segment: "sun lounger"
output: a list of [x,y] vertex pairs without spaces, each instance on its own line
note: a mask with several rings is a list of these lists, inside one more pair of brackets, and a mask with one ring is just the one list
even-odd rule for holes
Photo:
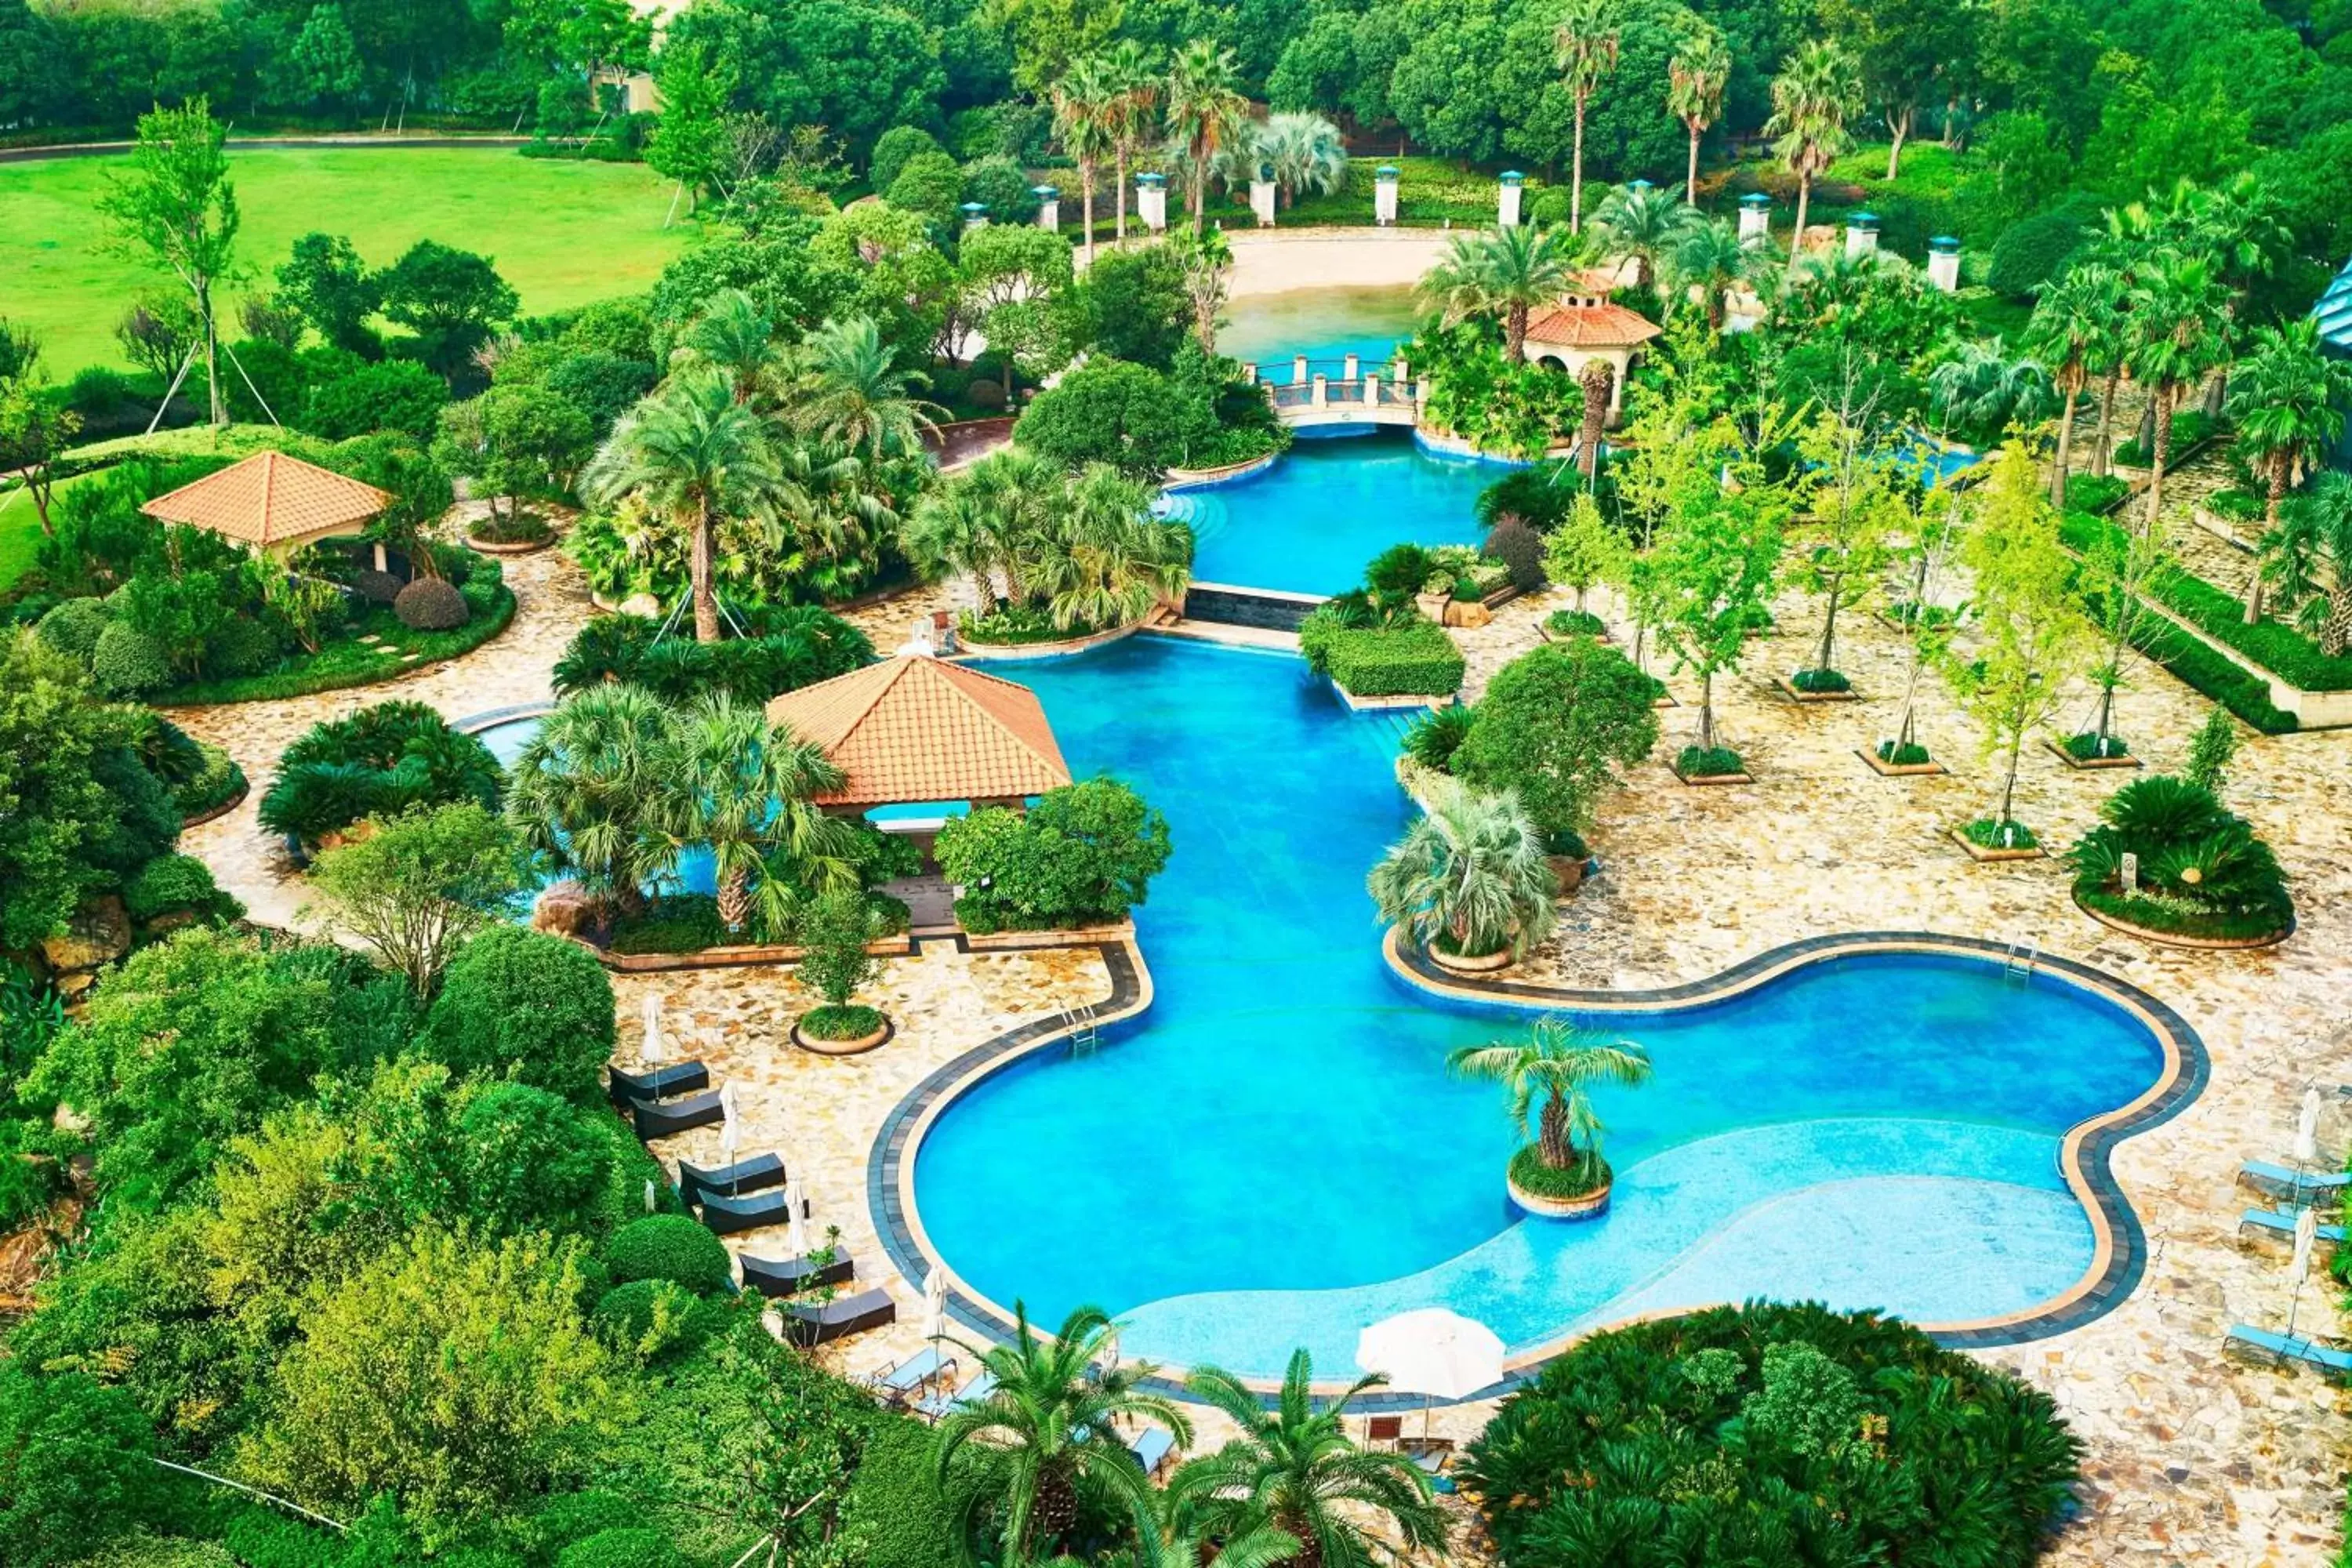
[[[2267,1238],[2293,1239],[2296,1222],[2294,1210],[2249,1208],[2242,1214],[2239,1229],[2241,1237],[2252,1236]],[[2342,1245],[2346,1237],[2346,1226],[2341,1224],[2322,1224],[2317,1228],[2317,1240],[2332,1245]]]
[[2352,1175],[2343,1172],[2299,1172],[2291,1167],[2258,1161],[2247,1161],[2242,1165],[2237,1183],[2267,1195],[2285,1197],[2294,1202],[2309,1198],[2337,1198],[2344,1195]]
[[642,1073],[631,1073],[617,1068],[609,1068],[608,1092],[616,1104],[633,1100],[655,1100],[709,1089],[710,1082],[707,1067],[698,1059],[661,1066]]
[[995,1386],[993,1375],[983,1370],[961,1390],[950,1390],[942,1383],[934,1384],[931,1392],[908,1406],[912,1412],[928,1419],[936,1420],[955,1407],[975,1404],[986,1398]]
[[2270,1363],[2300,1362],[2317,1366],[2335,1377],[2352,1373],[2352,1353],[2306,1339],[2264,1331],[2241,1324],[2231,1326],[2225,1337],[2225,1348]]
[[896,1322],[897,1304],[886,1291],[877,1288],[821,1304],[788,1305],[782,1309],[786,1338],[803,1348],[812,1348],[856,1333]]
[[830,1262],[820,1266],[805,1256],[781,1260],[765,1259],[745,1255],[740,1259],[743,1287],[771,1299],[793,1295],[814,1289],[847,1283],[855,1278],[855,1260],[845,1255],[838,1255]]
[[682,1199],[689,1205],[699,1204],[705,1192],[731,1196],[739,1196],[783,1185],[787,1180],[786,1167],[781,1156],[771,1152],[728,1165],[707,1169],[680,1161],[677,1185]]
[[636,1136],[644,1142],[725,1121],[725,1111],[719,1090],[708,1090],[674,1100],[634,1100],[629,1101]]
[[952,1357],[942,1357],[937,1346],[929,1345],[905,1361],[885,1369],[871,1379],[871,1386],[893,1399],[905,1399],[952,1373],[957,1364]]
[[705,1226],[718,1235],[729,1235],[789,1221],[791,1211],[788,1194],[781,1191],[756,1193],[734,1198],[720,1192],[704,1192],[700,1201],[700,1218]]
[[1173,1436],[1165,1429],[1156,1426],[1147,1426],[1126,1446],[1138,1461],[1147,1477],[1156,1478],[1173,1452],[1175,1444]]

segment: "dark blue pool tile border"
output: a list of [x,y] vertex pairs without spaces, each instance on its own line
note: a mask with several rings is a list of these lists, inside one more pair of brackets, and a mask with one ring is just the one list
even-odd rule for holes
[[[2127,1300],[2144,1277],[2148,1256],[2145,1230],[2111,1170],[2112,1152],[2125,1140],[2168,1121],[2197,1098],[2210,1079],[2210,1060],[2199,1033],[2171,1006],[2116,976],[2062,956],[2040,955],[2032,967],[2056,973],[2137,1010],[2168,1037],[2179,1065],[2162,1091],[2133,1112],[2095,1128],[2079,1144],[2078,1167],[2110,1237],[2107,1266],[2099,1278],[2046,1311],[1995,1325],[1931,1330],[1932,1338],[1948,1348],[1989,1351],[2040,1341],[2091,1323]],[[1999,960],[2012,956],[2008,945],[1984,939],[1919,931],[1862,931],[1811,938],[1769,949],[1705,979],[1663,987],[1620,990],[1583,989],[1488,979],[1443,970],[1421,952],[1391,949],[1391,957],[1415,978],[1449,993],[1528,1005],[1620,1009],[1700,1005],[1736,994],[1761,978],[1806,962],[1831,962],[1873,949],[1913,952],[1941,951]],[[920,1286],[932,1266],[916,1239],[900,1195],[901,1174],[919,1121],[940,1099],[983,1071],[1067,1032],[1061,1016],[1035,1019],[975,1046],[926,1076],[889,1111],[870,1147],[866,1193],[884,1249],[905,1279]],[[1097,1008],[1109,1016],[1129,1013],[1144,996],[1146,984],[1132,950],[1123,942],[1089,943],[1110,973],[1111,993]],[[992,1313],[951,1289],[949,1316],[994,1343],[1010,1340],[1005,1324]],[[1357,1411],[1394,1412],[1421,1408],[1425,1402],[1413,1394],[1360,1395],[1350,1406]],[[1498,1398],[1540,1373],[1539,1362],[1516,1367],[1505,1379],[1464,1402]],[[1164,1378],[1149,1381],[1158,1392],[1186,1397],[1181,1384]]]

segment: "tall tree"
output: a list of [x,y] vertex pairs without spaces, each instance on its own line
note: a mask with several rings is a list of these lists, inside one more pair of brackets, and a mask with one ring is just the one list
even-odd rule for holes
[[1075,163],[1081,189],[1086,260],[1090,267],[1095,259],[1094,198],[1098,164],[1106,155],[1117,155],[1121,89],[1107,58],[1089,55],[1074,61],[1053,89],[1053,108],[1056,130],[1064,148]]
[[1158,136],[1162,92],[1150,52],[1135,38],[1119,39],[1103,57],[1115,93],[1112,124],[1116,182],[1115,239],[1124,241],[1128,209],[1128,170],[1134,154]]
[[1685,194],[1686,201],[1696,205],[1701,142],[1706,131],[1721,118],[1725,92],[1730,71],[1730,55],[1720,31],[1702,26],[1670,60],[1667,96],[1668,110],[1685,125],[1688,135],[1688,158]]
[[1825,0],[1822,20],[1832,35],[1855,56],[1864,91],[1881,112],[1890,139],[1886,179],[1899,178],[1901,153],[1914,129],[1918,110],[1944,73],[1963,66],[1970,47],[1969,31],[1974,25],[1975,7],[1964,4],[1923,7],[1904,0]]
[[2322,476],[2309,493],[2286,506],[2280,529],[2263,544],[2281,600],[2294,606],[2295,623],[2316,637],[2322,654],[2340,658],[2352,648],[2352,475],[2331,471]]
[[2038,300],[2025,337],[2026,352],[2050,370],[2051,379],[2062,400],[2049,497],[2054,506],[2064,507],[2077,400],[2087,384],[2095,365],[2106,361],[2118,328],[2110,276],[2104,268],[2085,265],[2073,269],[2045,289]]
[[1848,142],[1848,125],[1862,105],[1859,70],[1852,56],[1836,43],[1816,38],[1802,46],[1774,79],[1771,88],[1772,112],[1763,130],[1774,138],[1774,153],[1799,180],[1799,195],[1790,262],[1793,267],[1801,252],[1811,184],[1843,151]]
[[1232,51],[1207,40],[1197,40],[1179,49],[1171,63],[1167,90],[1167,121],[1171,137],[1182,150],[1192,225],[1195,236],[1202,231],[1206,180],[1219,154],[1234,143],[1246,121],[1248,102],[1239,90],[1238,68]]
[[1554,299],[1569,286],[1580,258],[1580,248],[1550,228],[1521,225],[1460,237],[1451,242],[1444,258],[1423,277],[1419,287],[1423,299],[1451,325],[1475,315],[1499,315],[1504,322],[1506,355],[1515,360],[1521,354],[1530,310]]
[[1719,218],[1692,225],[1683,232],[1669,260],[1668,273],[1678,288],[1698,290],[1709,328],[1720,331],[1727,323],[1729,294],[1734,288],[1759,276],[1759,252],[1740,240],[1731,224]]
[[1661,266],[1697,220],[1679,198],[1682,193],[1675,189],[1628,184],[1612,191],[1595,212],[1595,222],[1601,231],[1601,253],[1612,259],[1629,258],[1635,263],[1635,288],[1650,289]]
[[689,197],[689,211],[698,211],[704,187],[719,184],[719,174],[730,165],[733,141],[725,117],[736,86],[736,72],[730,62],[714,59],[700,41],[688,40],[660,53],[657,80],[663,107],[655,132],[643,151],[646,164],[678,185]]
[[897,350],[884,341],[873,319],[861,316],[840,321],[828,320],[810,333],[803,347],[804,369],[802,397],[792,413],[796,426],[839,442],[871,463],[919,452],[923,436],[936,429],[933,416],[943,411],[914,394],[929,381],[921,372],[898,369]]
[[2166,250],[2136,270],[2129,295],[2130,324],[2126,363],[2131,377],[2147,390],[2153,414],[2147,509],[2142,531],[2155,531],[2159,512],[2175,416],[2181,396],[2225,357],[2226,293],[2209,258]]
[[841,784],[844,776],[815,744],[796,740],[787,730],[771,727],[760,708],[718,691],[705,694],[679,723],[666,802],[671,836],[709,847],[713,855],[719,917],[730,932],[740,931],[751,913],[754,879],[769,868],[772,852],[782,847],[801,880],[814,886],[856,889],[850,826],[825,816],[811,804],[811,796]]
[[1712,689],[1715,678],[1739,666],[1749,633],[1763,625],[1783,552],[1787,501],[1772,486],[1759,486],[1684,497],[1675,513],[1660,527],[1652,548],[1634,563],[1633,595],[1643,623],[1654,629],[1681,668],[1697,673],[1702,685],[1696,748],[1705,752],[1717,750]]
[[127,169],[110,174],[98,205],[110,221],[110,243],[116,253],[143,258],[176,277],[190,291],[201,327],[210,402],[210,423],[218,426],[228,423],[228,405],[217,368],[218,332],[212,291],[232,267],[240,214],[225,153],[226,128],[212,119],[207,100],[200,96],[180,109],[157,108],[140,117]]
[[1583,148],[1589,103],[1604,79],[1615,70],[1619,54],[1622,26],[1618,0],[1567,0],[1554,34],[1557,62],[1572,105],[1573,123],[1571,160],[1570,234],[1580,233]]
[[[2347,404],[2352,404],[2352,365],[2330,356],[2321,341],[2316,320],[2308,317],[2259,331],[2230,391],[2239,447],[2265,480],[2265,535],[2280,529],[2282,501],[2289,489],[2300,483],[2344,433]],[[2243,618],[2249,626],[2260,621],[2263,606],[2263,574],[2259,563],[2249,575]]]

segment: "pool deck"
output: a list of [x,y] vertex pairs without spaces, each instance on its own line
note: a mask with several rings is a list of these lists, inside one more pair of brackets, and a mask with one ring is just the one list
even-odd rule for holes
[[[2291,1288],[2281,1253],[2238,1241],[2240,1161],[2284,1158],[2305,1087],[2352,1082],[2344,961],[2352,946],[2352,736],[2247,737],[2229,797],[2274,845],[2294,879],[2305,924],[2291,942],[2264,953],[2199,954],[2156,948],[2089,921],[2072,905],[2062,862],[1976,865],[1946,835],[1982,809],[1998,780],[1969,746],[1964,720],[1931,688],[1922,718],[1927,739],[1954,774],[1881,778],[1855,756],[1891,724],[1904,667],[1895,634],[1864,614],[1841,617],[1842,658],[1863,700],[1801,707],[1771,684],[1798,663],[1817,624],[1810,605],[1790,595],[1778,633],[1754,645],[1748,670],[1719,685],[1718,724],[1757,775],[1741,789],[1687,790],[1655,759],[1606,802],[1593,840],[1605,869],[1566,907],[1559,939],[1533,958],[1525,977],[1560,987],[1663,987],[1701,979],[1780,945],[1854,931],[1901,929],[2021,942],[2121,977],[2175,1008],[2205,1041],[2210,1082],[2178,1117],[2116,1148],[2111,1167],[2146,1228],[2147,1267],[2126,1301],[2093,1323],[2034,1343],[1982,1352],[2048,1390],[2088,1445],[2082,1512],[2048,1559],[2064,1564],[2318,1564],[2333,1561],[2341,1526],[2345,1396],[2314,1374],[2225,1361],[2221,1336],[2231,1322],[2283,1327]],[[810,1183],[820,1224],[838,1225],[864,1284],[885,1284],[900,1301],[899,1324],[828,1351],[845,1371],[866,1372],[919,1349],[920,1289],[889,1268],[866,1203],[867,1153],[894,1107],[925,1077],[1009,1027],[1109,995],[1112,976],[1094,951],[973,954],[937,942],[890,965],[866,997],[893,1015],[900,1032],[886,1048],[855,1059],[820,1059],[791,1048],[782,1031],[806,1003],[790,972],[765,968],[617,979],[626,1059],[644,992],[656,988],[715,1077],[738,1088],[748,1152],[776,1146]],[[576,571],[552,552],[509,563],[520,605],[514,626],[478,653],[383,687],[174,714],[194,734],[225,744],[254,780],[252,799],[185,839],[261,920],[293,924],[302,891],[253,818],[280,751],[312,722],[394,696],[428,700],[453,717],[544,698],[551,665],[590,609]],[[2036,751],[2021,776],[2019,814],[2059,847],[2093,824],[2098,802],[2133,774],[2073,772]],[[2120,699],[2120,727],[2154,766],[2177,766],[2207,705],[2162,672],[2143,667]],[[1535,623],[1566,595],[1516,602],[1488,627],[1463,633],[1474,694],[1503,662],[1536,643]],[[929,589],[858,615],[883,648],[951,593]],[[1662,758],[1695,722],[1695,690],[1677,678]],[[2329,1095],[2320,1142],[2334,1156],[2352,1135],[2352,1109]],[[715,1162],[714,1128],[660,1144],[665,1158]],[[1466,1438],[1487,1413],[1475,1405],[1438,1412],[1439,1431]],[[2305,1326],[2330,1324],[2329,1286],[2315,1281],[2301,1303]],[[730,1246],[772,1256],[782,1242],[756,1231]]]

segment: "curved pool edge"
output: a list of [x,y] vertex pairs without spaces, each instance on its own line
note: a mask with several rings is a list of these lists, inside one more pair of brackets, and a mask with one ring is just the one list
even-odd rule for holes
[[[2069,959],[2042,955],[2034,966],[2130,1013],[2156,1037],[2165,1067],[2154,1083],[2127,1104],[2080,1122],[2066,1133],[2058,1153],[2063,1175],[2094,1229],[2095,1255],[2082,1279],[2061,1295],[2001,1317],[1919,1326],[1939,1343],[1953,1349],[1990,1350],[2031,1342],[2082,1327],[2119,1306],[2139,1284],[2147,1266],[2146,1231],[2111,1170],[2110,1154],[2123,1140],[2170,1120],[2199,1095],[2210,1076],[2210,1060],[2197,1031],[2170,1006],[2122,979]],[[947,1273],[949,1317],[997,1343],[1011,1342],[1013,1310],[967,1285],[929,1243],[914,1195],[915,1156],[926,1132],[949,1106],[987,1078],[1066,1039],[1072,1029],[1056,1015],[993,1036],[925,1076],[887,1113],[869,1149],[866,1193],[877,1235],[895,1268],[919,1290],[935,1268]],[[1947,954],[1987,962],[2009,957],[2005,945],[1983,939],[1918,931],[1864,931],[1805,939],[1766,950],[1703,979],[1664,987],[1616,991],[1547,986],[1522,981],[1478,981],[1439,972],[1423,955],[1402,953],[1393,930],[1382,948],[1393,973],[1418,989],[1457,1001],[1591,1011],[1675,1011],[1727,1000],[1809,965],[1872,953]],[[1097,1007],[1103,1025],[1132,1019],[1151,1005],[1151,980],[1137,942],[1067,944],[1095,947],[1111,973],[1112,994]],[[1585,1326],[1508,1359],[1504,1381],[1453,1403],[1475,1403],[1505,1394],[1582,1339],[1607,1330],[1704,1309],[1684,1307]],[[1376,1394],[1354,1402],[1360,1411],[1419,1408],[1418,1395]],[[1164,1366],[1151,1382],[1158,1391],[1183,1396],[1182,1367]],[[1335,1395],[1347,1383],[1318,1380],[1316,1393]],[[1277,1388],[1276,1379],[1244,1379],[1263,1393]]]

